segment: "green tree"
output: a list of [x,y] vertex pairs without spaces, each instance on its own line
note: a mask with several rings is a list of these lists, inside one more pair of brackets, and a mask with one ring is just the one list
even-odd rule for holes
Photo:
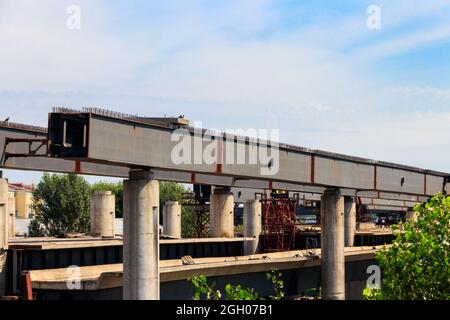
[[91,185],[91,195],[96,191],[111,191],[115,196],[115,206],[116,218],[123,218],[123,183],[121,182],[117,182],[115,183],[111,182],[101,181]]
[[399,231],[395,240],[391,246],[386,247],[376,255],[383,273],[383,280],[381,289],[375,290],[366,289],[364,293],[366,299],[409,300],[450,300],[450,197],[439,193],[425,203],[416,205],[414,209],[418,219],[414,222],[408,222],[395,227]]
[[181,184],[180,184],[173,182],[161,182],[160,185],[160,200],[161,206],[165,203],[169,201],[181,201],[184,193],[187,192],[185,187]]
[[90,212],[90,186],[84,178],[73,174],[63,175],[56,175],[44,174],[40,182],[33,192],[33,201],[32,205],[35,213],[34,220],[30,225],[29,232],[31,236],[37,235],[38,236],[47,235],[57,237],[63,237],[68,233],[83,233],[88,232],[89,228]]

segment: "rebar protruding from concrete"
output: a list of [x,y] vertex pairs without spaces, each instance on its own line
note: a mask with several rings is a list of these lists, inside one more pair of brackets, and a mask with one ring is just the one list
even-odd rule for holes
[[90,227],[90,232],[92,236],[107,238],[115,238],[115,197],[111,191],[96,191],[93,195],[91,200]]
[[159,274],[159,182],[153,179],[153,174],[149,171],[131,171],[129,180],[124,181],[124,251],[123,255],[124,263],[124,273],[123,294],[124,300],[159,300],[160,287]]
[[163,208],[163,231],[164,235],[172,238],[181,239],[181,218],[182,208],[179,202],[171,201],[166,202]]
[[215,188],[213,193],[210,197],[210,236],[216,238],[234,238],[234,199],[233,195],[228,188]]
[[260,237],[262,230],[262,208],[261,201],[257,199],[250,199],[245,202],[243,219],[244,227],[244,238],[253,238],[253,240],[248,240],[244,241],[244,255],[253,255],[259,253],[260,249]]
[[325,300],[345,300],[345,274],[344,231],[344,198],[340,193],[340,189],[327,189],[322,196],[321,201],[321,259],[322,281],[322,298]]

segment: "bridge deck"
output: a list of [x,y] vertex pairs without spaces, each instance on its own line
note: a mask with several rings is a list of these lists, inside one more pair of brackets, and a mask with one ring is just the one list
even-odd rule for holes
[[[306,250],[248,256],[244,256],[224,258],[210,258],[194,259],[195,265],[183,265],[180,259],[161,261],[160,266],[161,282],[169,282],[185,280],[192,276],[201,274],[210,277],[226,276],[252,273],[269,272],[274,268],[281,271],[291,269],[300,269],[320,266],[320,249]],[[113,264],[82,267],[80,268],[81,290],[103,290],[122,286],[123,264]],[[67,272],[67,267],[62,269],[34,270],[30,272],[33,289],[50,290],[67,290],[67,284],[71,279],[71,274]],[[364,261],[373,259],[375,254],[381,247],[345,248],[346,262]]]

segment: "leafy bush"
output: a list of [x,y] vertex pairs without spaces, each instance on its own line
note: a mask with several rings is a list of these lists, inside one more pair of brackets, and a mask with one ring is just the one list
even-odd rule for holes
[[282,277],[282,273],[278,273],[276,269],[272,269],[271,273],[266,274],[268,280],[272,282],[275,293],[275,294],[276,295],[268,297],[272,300],[281,300],[285,298],[285,294],[282,290],[284,287],[284,282],[280,280],[278,280]]
[[[202,275],[200,276],[195,276],[190,279],[194,287],[194,293],[193,300],[201,300],[203,297],[207,300],[218,300],[222,299],[223,295],[219,290],[214,290],[215,284],[209,285],[206,276]],[[229,284],[225,286],[225,300],[231,301],[248,300],[248,301],[263,300],[254,289],[244,288],[240,285],[233,285]],[[274,291],[275,295],[269,297],[270,300],[282,300],[286,295],[280,290],[284,288],[284,282],[278,279],[283,275],[273,268],[271,273],[266,274],[267,279],[271,281],[274,287]]]
[[194,287],[194,293],[193,300],[201,300],[201,299],[203,295],[206,299],[207,300],[220,300],[222,296],[220,291],[218,290],[214,290],[214,288],[215,284],[211,285],[208,284],[205,275],[200,275],[202,276],[195,276],[191,279],[190,280],[192,283]]
[[375,290],[366,289],[364,293],[366,299],[411,300],[437,300],[450,299],[450,197],[438,193],[426,203],[416,205],[414,209],[417,215],[417,220],[398,225],[394,229],[399,230],[396,239],[393,244],[378,252],[377,257],[383,273],[382,289]]

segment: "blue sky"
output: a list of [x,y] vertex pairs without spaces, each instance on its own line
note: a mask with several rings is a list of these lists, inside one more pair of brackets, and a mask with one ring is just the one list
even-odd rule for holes
[[[450,155],[450,6],[450,0],[419,1],[284,1],[280,0],[176,1],[28,0],[0,0],[0,117],[10,117],[13,121],[45,126],[48,112],[54,105],[71,107],[98,106],[123,112],[154,116],[185,114],[190,120],[203,121],[203,126],[224,130],[228,128],[279,128],[282,142],[450,172],[447,159]],[[81,30],[70,30],[66,28],[67,7],[74,4],[81,8]],[[381,30],[369,30],[366,25],[368,5],[378,5],[381,10]],[[8,171],[6,175],[13,180],[39,180],[39,174]]]

